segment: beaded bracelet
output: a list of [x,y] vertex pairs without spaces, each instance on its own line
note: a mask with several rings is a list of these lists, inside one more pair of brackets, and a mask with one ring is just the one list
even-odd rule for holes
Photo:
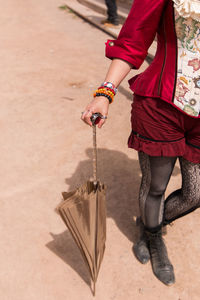
[[113,99],[112,95],[111,95],[107,93],[102,91],[102,92],[97,90],[97,92],[96,90],[93,96],[95,97],[98,96],[104,96],[108,98],[110,103],[112,103],[114,99]]
[[100,92],[104,92],[108,94],[109,94],[113,99],[115,95],[113,91],[109,90],[106,88],[98,88],[97,91]]
[[104,93],[97,93],[93,96],[96,97],[103,96],[107,98],[108,99],[110,104],[113,102],[112,98],[108,95]]
[[108,99],[110,104],[114,101],[114,96],[116,95],[117,91],[117,89],[113,83],[109,82],[105,82],[107,81],[103,82],[99,88],[94,92],[93,96],[96,97],[100,96],[104,96]]
[[114,95],[110,93],[107,91],[105,90],[107,89],[102,90],[104,89],[99,89],[95,91],[93,95],[95,97],[101,96],[105,96],[109,101],[110,105],[114,100]]
[[116,94],[114,90],[110,88],[102,86],[101,86],[97,89],[99,90],[100,89],[104,89],[105,91],[105,89],[110,92],[115,96],[115,94]]

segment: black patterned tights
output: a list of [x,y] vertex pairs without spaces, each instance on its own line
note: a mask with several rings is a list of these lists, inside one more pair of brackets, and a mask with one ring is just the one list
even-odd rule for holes
[[153,157],[139,151],[139,160],[142,173],[142,178],[139,195],[139,205],[142,219],[146,227],[154,229],[158,227],[162,224],[167,224],[180,217],[187,214],[200,206],[200,164],[194,164],[182,158],[179,159],[180,163],[182,178],[182,188],[170,194],[166,200],[163,198],[176,161],[176,157]]

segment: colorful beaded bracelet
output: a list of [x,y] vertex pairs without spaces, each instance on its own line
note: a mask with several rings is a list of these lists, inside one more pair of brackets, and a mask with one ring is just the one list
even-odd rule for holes
[[114,96],[113,92],[109,91],[105,88],[101,88],[103,89],[98,89],[95,91],[93,96],[95,97],[96,95],[100,93],[101,94],[106,95],[110,97],[111,101],[108,102],[112,103],[114,100]]
[[104,96],[105,97],[108,99],[110,104],[113,102],[113,98],[111,98],[111,96],[107,94],[102,92],[103,93],[97,92],[95,92],[94,95],[94,97]]
[[99,94],[108,96],[111,100],[110,102],[113,102],[114,98],[110,95],[107,93],[98,91],[94,93],[94,97],[95,97]]
[[110,104],[113,102],[112,98],[108,95],[104,93],[96,93],[95,97],[96,95],[96,97],[101,96],[103,96],[107,98],[108,99]]
[[116,93],[115,90],[111,88],[103,86],[101,86],[97,89],[102,89],[102,88],[112,92],[115,96]]
[[106,88],[100,88],[96,90],[99,92],[104,92],[112,96],[113,98],[115,96],[114,92],[109,90]]

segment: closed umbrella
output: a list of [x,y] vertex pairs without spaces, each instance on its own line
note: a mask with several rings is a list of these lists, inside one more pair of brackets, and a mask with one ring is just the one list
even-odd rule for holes
[[91,278],[93,282],[93,295],[95,295],[95,286],[98,274],[103,257],[105,248],[106,232],[106,213],[105,192],[105,188],[104,184],[97,180],[97,157],[96,134],[96,127],[95,123],[100,114],[94,114],[92,119],[93,123],[93,179],[87,181],[77,189],[71,192],[63,192],[63,200],[57,207],[58,212],[71,233],[78,247],[79,248],[89,270]]

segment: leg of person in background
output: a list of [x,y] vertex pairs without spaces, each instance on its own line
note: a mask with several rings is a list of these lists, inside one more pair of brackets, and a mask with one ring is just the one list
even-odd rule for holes
[[117,7],[116,0],[105,0],[105,1],[107,8],[107,15],[108,15],[107,19],[102,22],[105,25],[110,25],[108,24],[116,26],[119,25],[119,18],[117,12]]
[[[139,152],[139,158],[142,174],[142,179],[139,197],[139,203],[142,221],[144,225],[143,250],[144,250],[146,242],[150,255],[153,271],[157,278],[167,285],[173,284],[175,280],[174,275],[173,267],[168,258],[166,246],[165,246],[161,231],[163,219],[164,201],[164,194],[176,161],[176,157],[155,157],[149,156],[142,152]],[[140,247],[139,247],[137,243],[134,249],[136,256],[141,262],[147,261],[147,257],[144,258]],[[140,239],[139,243],[141,243]]]

